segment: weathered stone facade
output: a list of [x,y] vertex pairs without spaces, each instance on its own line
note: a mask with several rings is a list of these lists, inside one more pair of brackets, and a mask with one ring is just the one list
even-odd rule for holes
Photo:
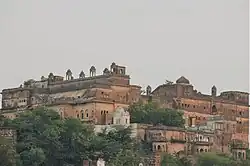
[[[74,78],[71,70],[67,70],[65,79],[61,76],[56,76],[51,72],[47,78],[41,77],[41,81],[29,80],[18,88],[6,89],[2,90],[2,108],[1,113],[9,118],[14,119],[17,113],[40,106],[46,106],[55,110],[59,113],[62,118],[67,117],[74,117],[86,122],[91,122],[100,126],[112,124],[114,112],[118,108],[126,108],[131,104],[140,101],[144,103],[153,102],[158,103],[159,107],[175,109],[184,112],[185,128],[179,128],[138,124],[131,124],[133,126],[134,135],[139,139],[145,139],[152,142],[152,152],[157,155],[162,152],[185,154],[190,154],[213,151],[218,151],[227,153],[232,152],[238,159],[240,154],[245,155],[243,147],[228,147],[232,140],[242,141],[248,145],[249,123],[249,94],[244,92],[232,91],[223,92],[218,96],[216,86],[211,87],[211,95],[206,95],[201,93],[194,89],[189,80],[182,76],[174,83],[169,81],[165,84],[158,86],[154,91],[149,85],[143,94],[140,86],[130,84],[130,76],[126,74],[126,68],[112,63],[109,69],[105,68],[100,76],[96,74],[96,68],[92,65],[89,71],[89,77],[86,77],[85,73],[81,71],[78,78]],[[123,123],[130,123],[127,117]]]
[[[186,126],[193,127],[205,123],[211,116],[216,115],[223,116],[223,132],[226,138],[232,138],[232,136],[241,135],[245,135],[239,139],[243,141],[248,143],[249,125],[249,93],[243,92],[233,91],[229,91],[223,92],[219,95],[217,94],[217,90],[214,85],[211,89],[211,94],[209,95],[203,94],[194,89],[193,85],[191,84],[189,80],[182,76],[174,83],[169,81],[165,84],[159,86],[154,90],[147,95],[152,99],[156,99],[160,106],[167,108],[172,108],[184,111],[184,117],[186,121]],[[231,131],[225,131],[226,128],[235,129]],[[225,141],[225,146],[227,146],[227,141]]]
[[127,107],[131,104],[139,100],[141,87],[134,85],[130,85],[130,79],[129,75],[126,75],[126,68],[112,63],[109,69],[105,68],[102,75],[96,75],[96,69],[93,65],[90,69],[90,76],[86,78],[83,71],[79,74],[79,78],[74,78],[71,70],[66,70],[66,80],[60,76],[56,76],[51,73],[49,74],[48,78],[42,77],[40,81],[30,80],[23,83],[19,88],[5,89],[2,92],[2,113],[7,117],[13,119],[18,111],[34,108],[38,106],[47,106],[59,112],[62,117],[73,117],[78,118],[84,121],[90,121],[96,124],[107,124],[111,123],[112,113],[117,107]]

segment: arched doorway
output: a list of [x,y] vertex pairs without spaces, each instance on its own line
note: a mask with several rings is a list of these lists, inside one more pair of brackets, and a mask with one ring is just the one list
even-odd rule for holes
[[215,105],[213,105],[212,108],[212,113],[217,113],[217,109]]
[[242,153],[240,152],[238,152],[238,159],[241,159],[242,157]]

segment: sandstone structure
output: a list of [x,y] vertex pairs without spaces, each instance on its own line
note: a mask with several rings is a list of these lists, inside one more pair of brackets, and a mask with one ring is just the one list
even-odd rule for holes
[[[246,154],[245,150],[248,146],[249,122],[249,93],[236,91],[228,91],[217,94],[217,88],[212,86],[210,95],[199,93],[186,77],[182,76],[174,82],[168,81],[153,90],[149,85],[143,92],[140,86],[130,84],[130,76],[126,74],[126,67],[112,63],[109,68],[105,68],[100,76],[96,74],[96,69],[93,65],[90,69],[88,77],[82,70],[77,78],[74,78],[71,70],[67,70],[65,79],[61,76],[57,76],[52,73],[38,81],[32,80],[25,81],[24,84],[17,88],[5,89],[2,92],[2,107],[1,114],[11,119],[15,118],[17,113],[40,106],[45,106],[56,110],[62,118],[69,117],[74,117],[79,119],[84,122],[93,123],[99,128],[116,124],[125,125],[133,125],[134,135],[139,139],[145,139],[152,142],[152,150],[155,155],[154,161],[159,164],[158,157],[160,153],[165,152],[183,154],[192,154],[213,151],[232,153],[235,158],[245,158]],[[125,111],[128,106],[136,102],[140,102],[144,103],[153,102],[157,103],[160,107],[173,109],[184,112],[185,128],[180,128],[164,126],[156,126],[141,124],[130,124],[129,114]]]
[[[206,130],[210,132],[210,135],[213,135],[213,142],[209,148],[200,146],[196,148],[197,152],[201,152],[210,151],[211,147],[214,151],[218,151],[228,153],[233,149],[241,154],[239,158],[244,157],[245,152],[241,149],[247,149],[249,142],[249,93],[236,91],[226,91],[218,95],[216,86],[212,86],[210,95],[203,94],[194,89],[194,87],[187,78],[182,76],[174,83],[169,81],[159,86],[154,90],[152,91],[149,85],[146,90],[146,95],[143,95],[141,99],[144,103],[151,102],[158,102],[161,107],[179,110],[184,112],[185,123],[185,127],[194,129],[198,132],[205,132],[200,129],[205,125]],[[244,148],[231,147],[230,144],[235,141],[244,143]],[[159,146],[165,149],[164,146]],[[181,134],[181,129],[179,131]]]
[[96,75],[96,69],[93,65],[90,69],[88,78],[83,71],[81,71],[78,78],[74,78],[71,70],[67,70],[65,79],[61,76],[57,76],[52,73],[48,74],[48,78],[42,77],[40,81],[30,80],[26,81],[19,88],[5,89],[2,92],[2,113],[9,118],[15,118],[16,113],[28,109],[32,109],[39,106],[46,106],[55,110],[63,117],[73,117],[81,119],[83,121],[92,122],[96,124],[109,124],[112,120],[112,114],[117,107],[127,107],[131,104],[139,100],[141,87],[139,86],[130,84],[130,76],[126,74],[126,68],[112,63],[109,69],[106,67],[101,75]]

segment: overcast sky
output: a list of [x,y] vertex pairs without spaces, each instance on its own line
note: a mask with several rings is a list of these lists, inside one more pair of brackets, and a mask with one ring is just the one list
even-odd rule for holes
[[88,76],[91,65],[95,65],[99,74],[113,62],[127,67],[127,73],[131,75],[131,82],[140,85],[144,88],[148,84],[154,88],[158,85],[164,83],[166,79],[174,81],[182,75],[189,79],[198,91],[209,94],[211,86],[216,85],[219,91],[230,90],[236,90],[249,91],[248,25],[248,0],[127,0],[44,0],[40,1],[28,0],[1,0],[0,5],[0,53],[1,59],[0,72],[1,76],[0,89],[19,86],[24,81],[30,78],[40,79],[42,75],[47,76],[50,71],[64,76],[67,69],[71,69],[76,78],[82,69]]

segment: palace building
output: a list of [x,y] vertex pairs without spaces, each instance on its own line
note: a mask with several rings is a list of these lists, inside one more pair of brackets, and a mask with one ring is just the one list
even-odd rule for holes
[[96,124],[111,124],[113,111],[118,107],[126,108],[131,104],[139,100],[141,88],[140,86],[130,84],[130,76],[126,74],[126,67],[112,63],[109,68],[105,68],[100,76],[96,74],[96,69],[93,65],[89,71],[89,76],[85,76],[85,72],[81,71],[78,78],[74,78],[71,70],[67,70],[65,79],[61,76],[57,76],[52,73],[49,74],[47,78],[42,76],[40,81],[32,80],[32,79],[24,82],[24,84],[17,88],[5,89],[2,92],[2,114],[11,119],[15,118],[16,113],[29,109],[32,109],[36,107],[43,106],[54,109],[63,117],[73,117],[81,119],[83,121],[92,122]]

